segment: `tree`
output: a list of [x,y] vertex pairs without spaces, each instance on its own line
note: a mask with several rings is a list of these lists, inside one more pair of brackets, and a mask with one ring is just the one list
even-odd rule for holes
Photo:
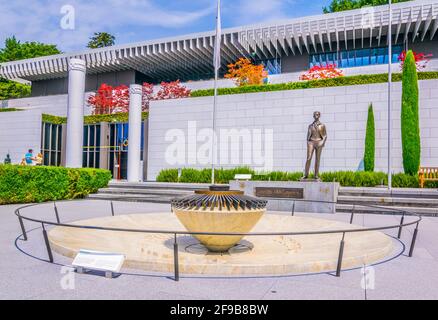
[[2,49],[0,49],[0,63],[3,62],[14,61],[26,59],[57,54],[62,53],[57,49],[56,45],[46,44],[38,42],[26,42],[22,43],[13,36],[13,37],[5,39],[5,47]]
[[95,95],[90,96],[88,99],[88,105],[93,106],[93,114],[111,114],[119,112],[127,112],[129,108],[129,89],[127,86],[123,85],[115,87],[106,84],[102,84],[99,88]]
[[259,85],[263,84],[263,81],[267,78],[268,74],[263,65],[254,65],[249,59],[245,58],[241,58],[233,64],[229,64],[228,67],[229,68],[228,72],[225,76],[225,78],[233,79],[238,86],[251,85]]
[[[323,12],[326,13],[330,13],[349,10],[363,8],[361,7],[370,6],[375,6],[388,4],[388,0],[332,0],[332,1],[328,7],[323,7]],[[396,3],[410,1],[412,0],[392,0],[392,3]]]
[[157,93],[155,97],[156,100],[174,99],[183,98],[190,96],[191,90],[181,85],[179,80],[176,80],[178,81],[168,82],[169,83],[163,82],[161,83],[161,87],[159,91]]
[[[430,54],[425,54],[421,52],[418,52],[412,51],[416,65],[417,69],[417,71],[420,71],[426,68],[427,64],[430,60],[430,58],[434,55]],[[403,70],[404,60],[405,62],[406,56],[406,52],[404,49],[400,55],[399,54],[398,61],[399,59],[401,69]]]
[[368,114],[366,130],[365,144],[364,161],[364,167],[365,171],[370,171],[370,172],[374,171],[375,161],[375,122],[374,118],[373,107],[370,103],[368,110]]
[[[6,39],[4,48],[0,49],[0,63],[44,56],[62,53],[57,49],[56,45],[46,44],[38,42],[26,42],[22,43],[13,36]],[[0,78],[0,100],[5,100],[13,98],[19,98],[27,96],[31,93],[31,86]]]
[[15,98],[19,98],[29,96],[31,91],[31,87],[28,85],[23,84],[16,82],[3,79],[0,78],[0,100],[6,100]]
[[337,66],[333,64],[329,64],[325,66],[320,66],[316,65],[314,66],[308,71],[301,75],[299,79],[307,81],[312,80],[317,80],[335,78],[344,76],[343,72],[335,67]]
[[401,131],[402,141],[403,163],[405,173],[413,175],[417,173],[420,166],[421,149],[419,120],[419,94],[417,69],[413,52],[409,50],[404,61],[402,77],[402,95],[401,118]]
[[[112,114],[122,112],[129,112],[129,88],[124,85],[114,87],[106,84],[102,84],[96,93],[88,98],[87,103],[89,106],[93,107],[93,114]],[[155,100],[175,99],[189,97],[192,91],[181,85],[179,80],[170,83],[162,82],[160,88],[156,94],[154,92],[154,88],[153,84],[143,83],[142,88],[142,111],[148,111],[150,101]]]
[[113,46],[115,43],[115,36],[112,35],[106,32],[96,32],[90,39],[89,43],[88,43],[87,47],[92,49]]

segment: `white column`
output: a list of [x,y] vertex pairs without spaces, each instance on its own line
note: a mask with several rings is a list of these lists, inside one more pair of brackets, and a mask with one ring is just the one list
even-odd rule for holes
[[134,84],[130,86],[129,118],[129,125],[128,148],[128,182],[139,182],[141,177],[140,172],[141,146],[141,135],[142,113],[142,86]]
[[66,167],[73,168],[82,168],[83,143],[83,132],[85,89],[86,66],[85,61],[78,59],[70,59],[69,64],[68,95],[67,125],[66,142]]

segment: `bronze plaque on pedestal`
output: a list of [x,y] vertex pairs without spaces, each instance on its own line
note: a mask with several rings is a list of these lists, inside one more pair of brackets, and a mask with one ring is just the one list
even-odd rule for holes
[[289,188],[269,187],[256,187],[255,190],[255,194],[257,197],[274,198],[282,198],[303,199],[304,197],[303,188]]

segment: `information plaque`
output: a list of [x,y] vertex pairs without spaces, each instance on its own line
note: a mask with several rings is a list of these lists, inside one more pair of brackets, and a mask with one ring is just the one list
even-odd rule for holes
[[276,198],[299,199],[303,199],[304,197],[304,189],[302,188],[293,188],[271,187],[256,187],[255,190],[255,194],[257,197]]
[[112,273],[117,273],[120,271],[125,259],[125,256],[121,254],[104,252],[94,251],[81,249],[73,261],[72,265],[78,269],[78,271],[87,270],[93,270],[104,271],[108,277],[108,272],[112,277]]

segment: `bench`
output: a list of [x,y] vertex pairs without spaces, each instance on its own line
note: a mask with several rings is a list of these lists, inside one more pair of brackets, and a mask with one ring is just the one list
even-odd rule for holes
[[418,172],[420,187],[420,188],[424,188],[424,185],[426,181],[438,181],[438,167],[420,167],[419,171]]

